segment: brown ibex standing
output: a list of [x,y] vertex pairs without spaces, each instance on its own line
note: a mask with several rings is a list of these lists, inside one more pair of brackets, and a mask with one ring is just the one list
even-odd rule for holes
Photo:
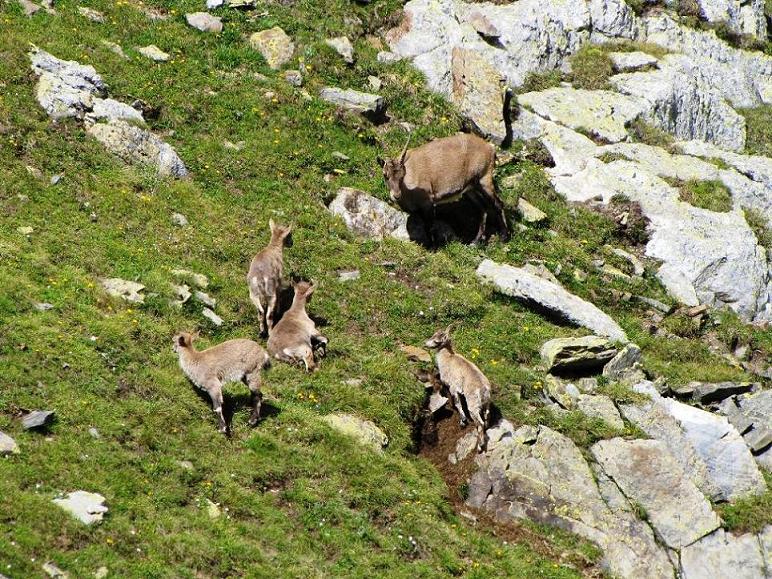
[[247,277],[250,298],[256,307],[260,317],[260,330],[263,335],[272,328],[279,293],[281,289],[283,269],[283,248],[292,246],[291,226],[276,225],[271,218],[269,224],[271,235],[271,239],[268,245],[252,259]]
[[487,443],[486,430],[490,404],[491,388],[490,382],[477,366],[453,350],[450,335],[451,326],[446,329],[437,331],[426,343],[426,347],[438,350],[435,358],[440,377],[440,382],[447,387],[460,416],[460,422],[462,426],[467,425],[469,418],[475,423],[477,430],[477,448],[480,453],[485,449]]
[[484,237],[488,212],[493,211],[501,238],[506,241],[510,234],[504,210],[504,206],[495,189],[493,174],[495,163],[495,150],[493,146],[475,135],[460,133],[453,136],[434,140],[419,147],[408,150],[409,139],[399,157],[382,161],[383,173],[392,200],[408,213],[418,213],[424,221],[429,237],[433,238],[432,230],[437,206],[456,201],[466,194],[484,212],[475,243]]

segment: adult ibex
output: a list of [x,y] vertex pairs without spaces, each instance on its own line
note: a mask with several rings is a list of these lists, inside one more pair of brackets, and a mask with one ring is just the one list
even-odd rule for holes
[[384,177],[392,200],[408,213],[418,213],[425,223],[430,240],[434,242],[432,230],[437,206],[457,201],[465,194],[484,212],[475,243],[484,237],[488,213],[493,212],[499,235],[504,240],[508,240],[510,234],[504,210],[504,205],[496,192],[493,177],[495,162],[495,150],[493,146],[475,135],[460,133],[453,136],[434,140],[414,149],[408,149],[409,139],[399,157],[381,161]]

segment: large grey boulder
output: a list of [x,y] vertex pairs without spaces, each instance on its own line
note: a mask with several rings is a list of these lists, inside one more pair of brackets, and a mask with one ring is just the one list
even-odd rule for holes
[[745,144],[745,120],[724,99],[723,95],[704,79],[700,70],[689,58],[679,55],[667,55],[660,60],[659,70],[622,74],[612,77],[610,81],[618,91],[635,99],[645,112],[645,118],[657,126],[683,140],[698,139],[713,143],[722,148],[737,151],[742,150]]
[[679,463],[673,458],[664,444],[656,440],[628,440],[617,438],[598,442],[590,450],[605,474],[616,483],[624,495],[631,501],[644,509],[649,522],[667,546],[675,550],[691,544],[719,527],[720,519],[712,510],[710,504],[690,480]]
[[764,0],[696,0],[700,10],[700,14],[707,22],[716,23],[724,23],[732,33],[749,35],[762,41],[766,39],[767,27]]
[[188,171],[183,162],[171,146],[149,131],[122,121],[111,121],[107,123],[96,123],[88,128],[87,132],[101,143],[109,151],[125,162],[153,166],[160,177],[170,176],[180,178],[188,175]]
[[468,505],[488,511],[496,520],[503,522],[526,518],[560,527],[573,532],[599,545],[603,552],[603,565],[611,575],[623,578],[673,578],[674,571],[665,550],[658,545],[650,528],[635,516],[628,502],[617,492],[615,496],[610,489],[600,490],[590,469],[581,452],[571,440],[545,426],[524,426],[515,430],[508,423],[488,429],[488,450],[475,458],[479,469],[470,479]]
[[65,497],[54,499],[52,502],[68,512],[86,525],[101,522],[108,509],[104,504],[106,499],[100,494],[80,490],[68,493]]
[[329,211],[334,215],[341,217],[349,229],[357,235],[368,238],[381,239],[387,236],[405,240],[409,240],[407,228],[407,215],[365,192],[352,188],[344,187],[339,190],[336,197],[329,205]]
[[627,342],[627,338],[623,329],[609,316],[592,304],[567,291],[561,286],[544,279],[524,269],[502,264],[486,259],[480,265],[477,270],[477,277],[494,285],[498,291],[511,297],[535,304],[562,316],[570,322],[585,327],[598,334],[619,342]]
[[587,336],[578,338],[561,338],[549,340],[543,344],[540,352],[542,361],[549,372],[567,372],[600,369],[616,355],[618,350],[614,347],[608,339],[597,336]]
[[621,407],[622,414],[653,438],[660,441],[680,464],[698,487],[709,497],[715,500],[731,501],[748,496],[763,493],[766,489],[766,484],[746,444],[735,427],[724,417],[693,407],[670,398],[663,398],[649,381],[634,386],[635,391],[649,396],[651,402],[639,405],[625,405]]
[[607,204],[614,195],[621,195],[638,202],[649,221],[650,238],[646,246],[646,256],[663,261],[657,275],[672,295],[684,304],[694,306],[703,303],[716,307],[728,307],[747,320],[763,321],[772,319],[772,284],[765,250],[759,246],[756,238],[740,211],[718,213],[695,207],[679,200],[679,191],[635,162],[621,160],[605,163],[590,158],[582,170],[570,176],[555,176],[552,180],[556,191],[571,201],[584,202],[597,198]]
[[764,577],[769,577],[761,547],[759,537],[751,534],[735,535],[725,532],[722,528],[681,550],[681,562],[683,579],[710,579],[722,577],[737,579],[758,579]]

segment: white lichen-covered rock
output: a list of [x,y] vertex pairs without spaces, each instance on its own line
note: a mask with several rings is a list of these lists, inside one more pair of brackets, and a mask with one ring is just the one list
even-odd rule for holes
[[478,133],[499,145],[508,137],[503,113],[505,101],[504,80],[500,73],[476,51],[457,47],[452,50],[451,61],[451,69],[452,87],[450,99],[458,108],[460,113],[472,120]]
[[709,502],[689,479],[682,467],[671,455],[666,446],[658,440],[628,440],[616,438],[600,441],[591,447],[592,454],[605,474],[616,483],[624,495],[632,502],[645,510],[649,522],[667,546],[674,549],[685,547],[720,527],[720,519],[713,511]]
[[87,132],[95,138],[112,153],[127,163],[139,163],[155,167],[159,176],[186,177],[188,172],[183,162],[171,146],[149,131],[129,124],[124,121],[112,121],[107,123],[97,123],[88,128]]
[[118,278],[107,278],[100,281],[106,292],[113,297],[118,297],[132,303],[144,303],[144,297],[141,293],[146,287],[139,283]]
[[496,520],[504,522],[525,518],[555,525],[573,532],[597,544],[603,551],[603,566],[611,575],[628,579],[644,577],[656,579],[673,578],[674,570],[664,549],[658,545],[650,528],[635,516],[630,504],[617,490],[614,496],[610,489],[599,490],[592,472],[581,452],[571,440],[545,426],[524,426],[515,430],[508,423],[488,429],[488,450],[476,458],[478,470],[470,479],[468,505],[489,512]]
[[710,142],[725,149],[738,151],[743,149],[745,142],[745,120],[725,101],[724,96],[703,78],[703,71],[688,58],[680,55],[667,55],[661,59],[659,69],[651,71],[622,74],[613,77],[609,80],[617,90],[646,103],[644,117],[653,124],[683,140],[696,139]]
[[481,279],[493,284],[501,293],[520,300],[531,302],[558,314],[575,324],[585,327],[598,334],[616,341],[627,342],[627,338],[623,329],[609,316],[592,304],[567,291],[561,286],[544,279],[524,269],[494,262],[486,258],[477,269],[477,276]]
[[20,451],[18,445],[14,439],[6,434],[0,431],[0,456],[3,456],[11,454],[18,454]]
[[644,382],[635,386],[634,390],[650,397],[652,402],[640,405],[626,405],[622,407],[622,414],[652,437],[662,442],[700,489],[712,499],[730,501],[764,492],[766,485],[749,449],[736,429],[726,418],[660,395],[651,383]]
[[189,25],[203,32],[209,32],[218,33],[222,31],[223,27],[221,19],[206,12],[193,12],[185,15],[186,20]]
[[381,96],[352,89],[343,89],[336,87],[326,87],[321,90],[320,95],[322,99],[335,105],[358,113],[375,117],[381,115],[385,110],[385,100]]
[[610,91],[595,91],[562,87],[556,87],[544,91],[526,93],[518,96],[518,102],[541,117],[574,129],[588,132],[599,138],[612,143],[622,141],[628,137],[626,126],[633,120],[643,114],[648,108],[645,100],[639,96],[628,96]]
[[765,571],[767,567],[758,536],[751,534],[735,535],[725,532],[722,528],[681,550],[681,562],[683,579],[711,579],[721,577],[736,579],[756,579],[768,576]]
[[646,248],[646,256],[663,261],[657,275],[673,296],[683,303],[692,306],[705,303],[715,307],[729,307],[745,319],[762,321],[772,319],[772,306],[770,299],[772,284],[765,250],[758,245],[755,235],[739,211],[719,213],[695,207],[680,201],[678,191],[636,163],[620,160],[605,164],[596,160],[589,160],[584,169],[570,176],[557,176],[553,178],[554,189],[569,200],[583,202],[599,197],[605,204],[617,193],[638,202],[649,221],[650,238]]
[[407,228],[408,215],[392,207],[386,203],[360,190],[344,187],[339,190],[336,197],[329,206],[329,212],[342,218],[348,228],[356,234],[363,237],[381,239],[388,236],[405,240],[409,239]]
[[278,70],[291,59],[294,53],[295,46],[292,40],[283,29],[278,26],[255,33],[249,37],[249,42],[252,48],[259,51],[265,59],[270,68]]
[[577,338],[558,338],[547,341],[541,346],[540,353],[542,361],[549,372],[568,372],[590,370],[601,368],[616,356],[617,350],[608,339],[597,336],[585,336]]
[[344,36],[340,37],[337,37],[325,40],[325,43],[332,48],[343,58],[345,62],[350,64],[354,62],[354,50],[353,46],[348,38]]
[[600,419],[613,428],[620,430],[624,430],[624,423],[621,416],[612,399],[607,396],[601,395],[596,395],[580,394],[577,399],[576,408],[588,417]]
[[102,521],[104,514],[109,510],[104,504],[106,499],[101,494],[84,491],[69,492],[66,497],[54,499],[54,503],[71,514],[85,524],[88,525]]
[[384,432],[371,421],[361,419],[350,414],[340,413],[325,415],[323,419],[330,427],[346,435],[354,438],[361,444],[379,452],[388,445],[388,439]]
[[692,180],[715,180],[719,178],[719,169],[714,165],[694,156],[672,154],[663,148],[640,143],[618,143],[609,145],[598,147],[595,153],[596,158],[606,154],[617,156],[621,156],[640,165],[649,172],[655,175],[687,181]]
[[763,390],[756,392],[734,397],[725,400],[719,405],[718,409],[740,433],[753,454],[759,466],[768,470],[772,470],[772,422],[770,418],[772,414],[772,390]]
[[724,23],[734,34],[742,34],[751,36],[762,41],[766,39],[767,29],[764,0],[696,0],[700,10],[700,14],[707,22],[716,23]]
[[148,58],[156,62],[167,62],[170,58],[170,54],[162,50],[157,46],[152,44],[147,46],[141,47],[137,49],[139,53]]
[[698,30],[678,23],[670,15],[661,12],[649,16],[641,20],[641,25],[636,28],[636,40],[657,44],[674,53],[683,54],[691,64],[691,69],[699,72],[703,81],[723,96],[735,107],[752,107],[761,104],[760,94],[772,79],[772,57],[761,52],[736,49],[717,37],[714,32]]
[[107,121],[116,120],[143,127],[145,126],[145,121],[140,111],[126,104],[116,100],[108,98],[94,98],[91,109],[85,116],[86,122],[94,122],[102,120]]

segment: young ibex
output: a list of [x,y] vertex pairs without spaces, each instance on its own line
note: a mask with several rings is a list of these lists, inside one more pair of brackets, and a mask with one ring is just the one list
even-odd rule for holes
[[305,365],[307,371],[313,371],[318,367],[313,353],[317,349],[325,350],[328,340],[317,329],[315,325],[306,312],[306,305],[315,289],[315,285],[307,282],[300,282],[294,285],[294,298],[291,306],[270,332],[267,346],[270,355],[279,360],[290,363],[302,361]]
[[[490,404],[491,388],[490,382],[477,366],[459,354],[455,353],[451,343],[450,326],[446,329],[437,331],[426,343],[426,347],[438,350],[435,357],[442,384],[446,385],[460,416],[461,425],[465,426],[470,418],[475,423],[477,430],[477,448],[479,453],[485,449],[487,443],[486,430]],[[466,403],[466,412],[463,404]]]
[[482,209],[483,215],[475,243],[484,237],[488,212],[492,210],[498,223],[498,232],[502,239],[507,240],[510,234],[504,210],[504,206],[495,189],[493,174],[495,163],[495,150],[493,146],[475,135],[460,133],[453,136],[434,140],[419,147],[408,150],[409,139],[399,157],[381,162],[384,176],[392,200],[408,213],[418,213],[424,221],[429,237],[433,240],[432,232],[436,206],[455,201],[465,194]]
[[268,245],[252,259],[247,277],[250,298],[256,307],[260,317],[260,331],[263,336],[273,327],[278,296],[281,290],[283,267],[283,247],[292,247],[291,226],[276,225],[271,218],[269,224],[271,235],[271,239]]
[[236,339],[227,341],[203,351],[196,351],[193,346],[193,342],[197,335],[183,332],[174,336],[174,351],[179,355],[179,365],[186,376],[199,388],[207,392],[211,399],[214,411],[218,418],[220,432],[227,433],[227,427],[222,410],[223,401],[222,386],[229,382],[243,381],[251,391],[252,411],[249,421],[250,426],[254,426],[259,419],[262,399],[260,372],[270,364],[270,358],[264,349],[256,342],[245,339]]

